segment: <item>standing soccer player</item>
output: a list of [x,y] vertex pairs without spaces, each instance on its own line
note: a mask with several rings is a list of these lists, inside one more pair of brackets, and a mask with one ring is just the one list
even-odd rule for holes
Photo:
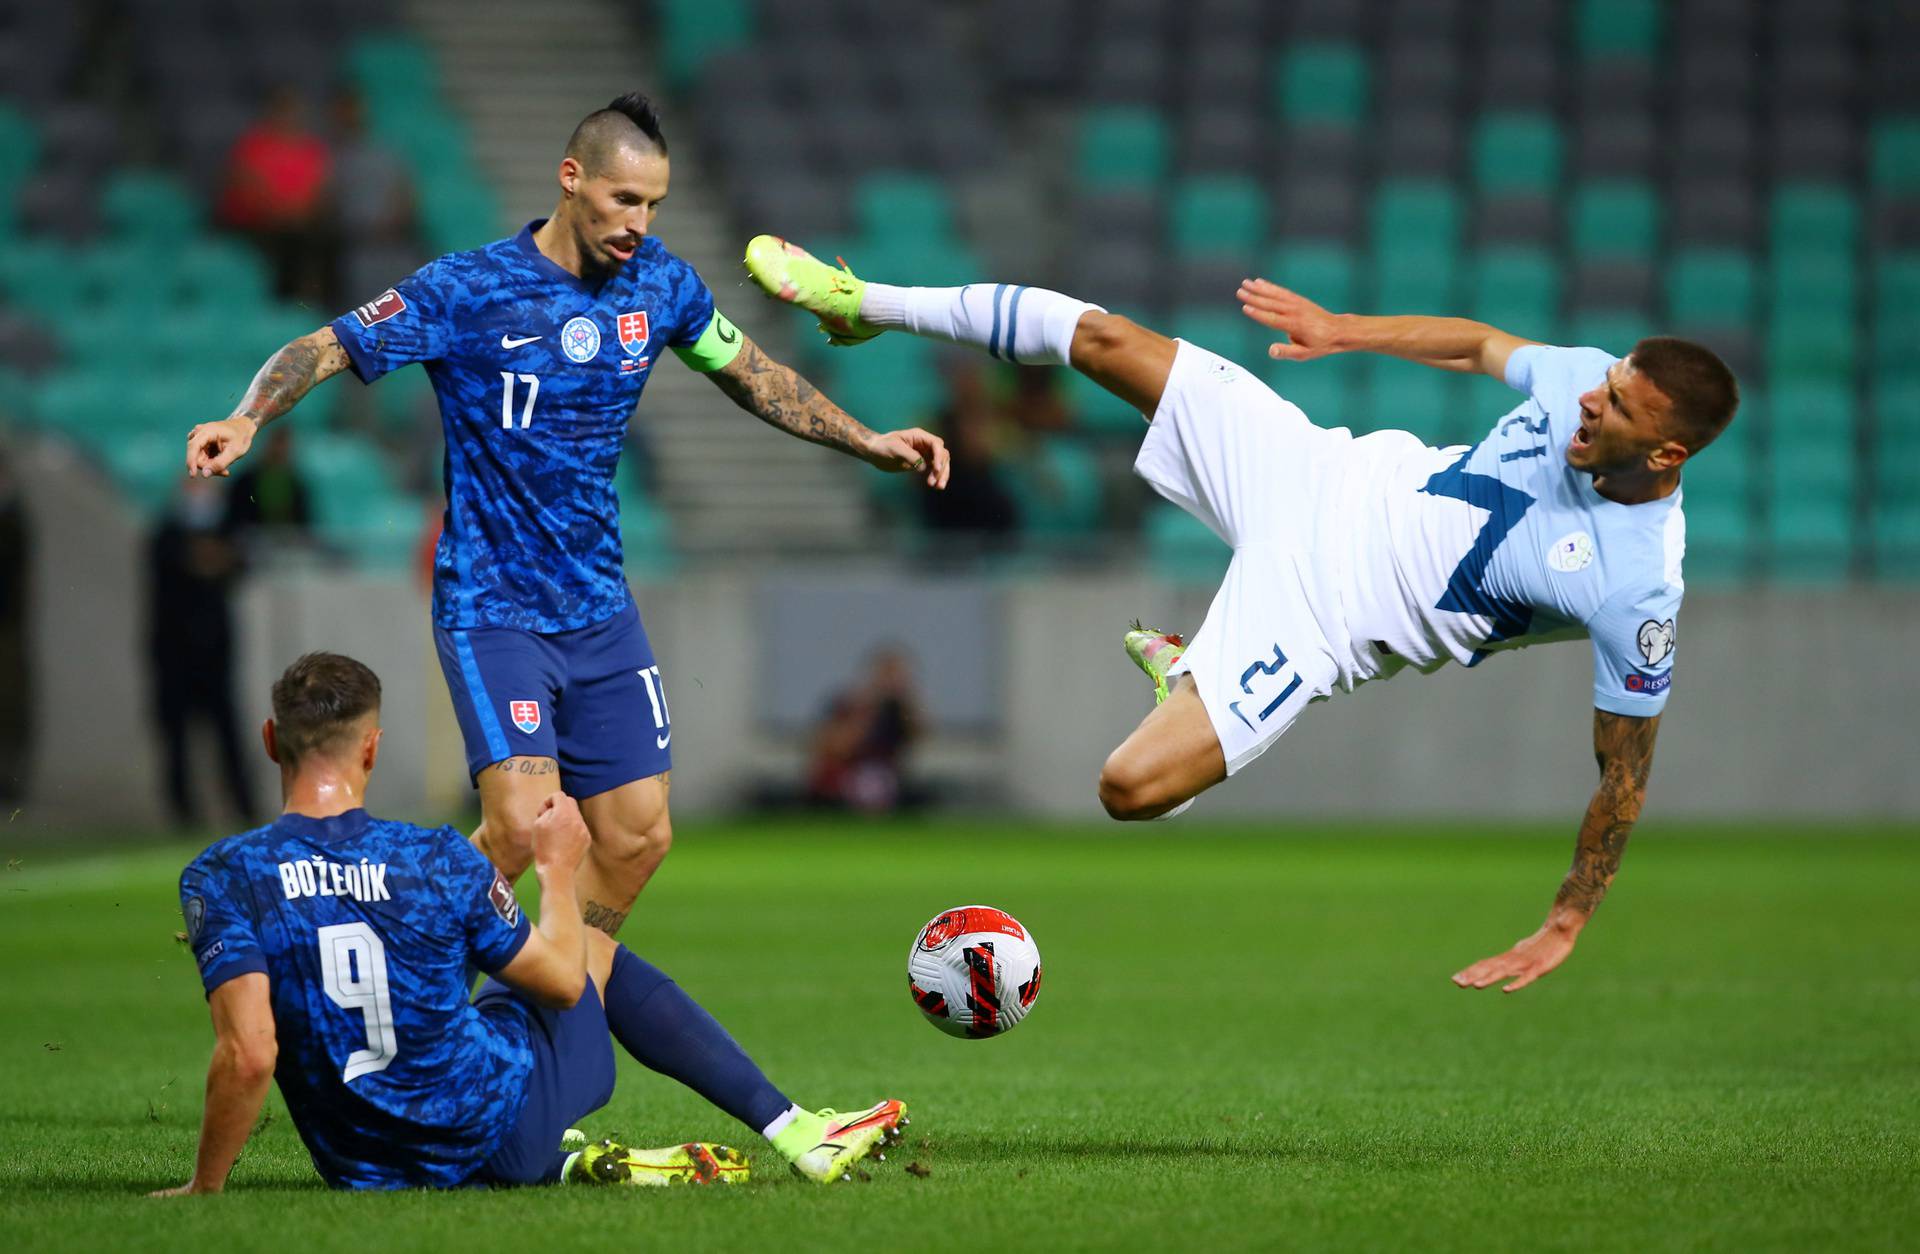
[[772,361],[721,313],[701,277],[647,233],[669,186],[669,159],[655,108],[637,92],[587,116],[574,131],[558,169],[560,199],[553,215],[485,248],[444,256],[352,312],[283,348],[264,364],[232,416],[196,426],[188,437],[188,474],[226,475],[263,426],[288,412],[313,386],[349,368],[365,383],[410,363],[426,364],[445,427],[447,509],[435,563],[433,618],[438,649],[483,810],[475,842],[513,879],[528,867],[533,820],[547,797],[562,788],[578,798],[594,838],[580,886],[585,921],[612,935],[668,850],[671,719],[667,690],[624,576],[614,475],[627,421],[660,352],[668,348],[747,411],[790,434],[852,454],[882,469],[922,474],[936,490],[947,481],[948,455],[940,439],[920,429],[875,434],[835,406],[789,367]]
[[1344,428],[1322,428],[1240,366],[1058,292],[1007,284],[923,289],[866,283],[771,235],[751,242],[746,265],[766,293],[814,312],[834,343],[856,344],[893,328],[981,348],[1012,363],[1071,365],[1142,412],[1149,422],[1135,472],[1234,547],[1232,564],[1193,643],[1136,625],[1125,648],[1155,684],[1158,705],[1108,758],[1098,782],[1102,803],[1116,819],[1167,817],[1274,746],[1310,702],[1410,667],[1426,672],[1452,661],[1473,667],[1497,650],[1588,637],[1594,658],[1592,730],[1601,777],[1581,824],[1573,864],[1538,932],[1453,976],[1462,987],[1520,989],[1562,963],[1610,885],[1643,802],[1657,728],[1672,682],[1685,535],[1680,472],[1731,422],[1739,400],[1735,377],[1711,351],[1681,339],[1645,338],[1623,359],[1593,348],[1551,348],[1464,318],[1339,316],[1276,284],[1250,279],[1238,291],[1246,315],[1289,336],[1272,354],[1296,361],[1344,351],[1370,351],[1503,380],[1526,398],[1472,448],[1432,448],[1404,430],[1354,437]]

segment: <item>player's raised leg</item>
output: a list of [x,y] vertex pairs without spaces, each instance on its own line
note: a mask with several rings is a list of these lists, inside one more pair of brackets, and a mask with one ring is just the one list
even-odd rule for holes
[[1071,365],[1150,417],[1160,402],[1178,348],[1175,341],[1092,304],[1055,291],[1015,284],[983,283],[941,288],[893,286],[861,280],[845,268],[835,270],[790,241],[762,234],[749,243],[745,262],[751,276],[770,296],[813,312],[834,345],[856,345],[892,329],[978,348],[1009,363]]
[[1182,675],[1173,683],[1167,696],[1106,759],[1099,776],[1098,790],[1101,803],[1112,818],[1129,821],[1168,817],[1207,789],[1227,778],[1223,748],[1191,676]]

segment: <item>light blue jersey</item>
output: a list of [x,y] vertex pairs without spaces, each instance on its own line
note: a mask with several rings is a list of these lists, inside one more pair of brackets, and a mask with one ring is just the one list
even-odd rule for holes
[[1356,511],[1354,567],[1343,591],[1356,662],[1348,683],[1412,666],[1427,671],[1450,660],[1472,667],[1497,650],[1584,636],[1593,642],[1595,707],[1619,714],[1647,716],[1661,712],[1671,687],[1685,535],[1680,493],[1634,506],[1608,500],[1595,490],[1591,476],[1568,465],[1566,451],[1580,420],[1579,397],[1600,383],[1617,358],[1596,349],[1530,345],[1512,353],[1506,382],[1528,397],[1471,449],[1415,447],[1406,432],[1383,432],[1353,441],[1367,491],[1347,497]]

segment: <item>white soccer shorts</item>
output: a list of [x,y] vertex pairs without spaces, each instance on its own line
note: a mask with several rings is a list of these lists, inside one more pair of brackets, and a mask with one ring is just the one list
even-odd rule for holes
[[[1182,340],[1165,390],[1135,463],[1135,471],[1160,494],[1206,524],[1234,548],[1234,558],[1203,622],[1173,673],[1190,672],[1222,747],[1230,776],[1267,750],[1310,702],[1330,695],[1340,677],[1327,629],[1340,630],[1337,593],[1321,595],[1327,580],[1315,569],[1314,552],[1325,547],[1326,498],[1338,489],[1349,432],[1317,427],[1299,410],[1241,367]],[[1333,607],[1332,616],[1316,613],[1316,606]]]

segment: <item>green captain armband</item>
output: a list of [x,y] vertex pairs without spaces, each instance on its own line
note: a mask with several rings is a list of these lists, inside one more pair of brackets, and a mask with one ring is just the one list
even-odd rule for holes
[[710,373],[724,368],[736,358],[741,349],[742,338],[738,328],[716,309],[704,332],[691,347],[674,347],[673,351],[686,365],[697,372]]

